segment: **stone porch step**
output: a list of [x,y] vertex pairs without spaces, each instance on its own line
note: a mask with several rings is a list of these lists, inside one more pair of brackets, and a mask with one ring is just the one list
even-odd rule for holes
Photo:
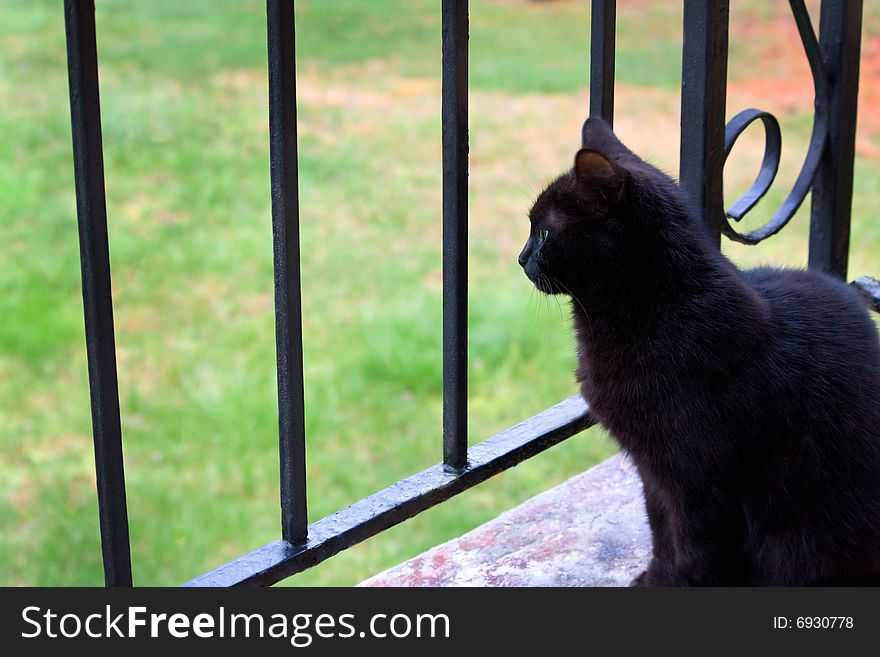
[[638,474],[625,456],[617,455],[556,487],[542,493],[470,532],[364,581],[361,586],[626,586],[647,564],[650,553],[650,537]]

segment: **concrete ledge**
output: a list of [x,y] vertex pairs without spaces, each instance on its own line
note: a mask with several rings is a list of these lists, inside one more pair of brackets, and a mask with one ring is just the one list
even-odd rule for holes
[[535,497],[466,534],[366,580],[361,586],[626,586],[646,565],[650,556],[650,533],[645,513],[640,480],[635,469],[625,457],[617,455],[566,482]]

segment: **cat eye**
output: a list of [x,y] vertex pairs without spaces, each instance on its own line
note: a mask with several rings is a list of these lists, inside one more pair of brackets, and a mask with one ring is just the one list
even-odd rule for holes
[[548,229],[541,229],[540,233],[539,231],[539,236],[541,241],[545,241],[549,235],[549,233]]

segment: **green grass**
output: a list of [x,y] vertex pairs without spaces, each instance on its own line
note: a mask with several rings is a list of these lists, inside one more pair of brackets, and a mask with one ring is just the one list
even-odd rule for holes
[[[278,537],[278,466],[263,2],[245,0],[186,2],[97,2],[106,181],[124,439],[135,580],[139,584],[173,585]],[[440,460],[441,401],[439,95],[439,3],[429,0],[314,0],[297,2],[304,335],[310,519],[315,520]],[[62,13],[59,1],[0,2],[0,97],[14,100],[0,106],[0,550],[0,584],[89,585],[102,583],[81,302]],[[525,227],[525,213],[535,190],[569,160],[586,104],[588,13],[585,2],[528,3],[476,0],[471,13],[470,437],[474,443],[575,393],[573,345],[565,309],[533,292],[514,261]],[[350,584],[467,530],[608,456],[615,446],[594,429],[289,581],[293,584]],[[620,9],[617,68],[620,85],[649,85],[673,95],[680,79],[678,13],[673,9]],[[877,272],[879,190],[876,162],[858,162],[852,271]],[[805,215],[761,250],[733,254],[743,261],[803,262]],[[803,144],[810,125],[796,116],[785,126],[787,143]],[[658,111],[645,102],[618,111],[649,121]],[[780,176],[797,174],[796,151]]]

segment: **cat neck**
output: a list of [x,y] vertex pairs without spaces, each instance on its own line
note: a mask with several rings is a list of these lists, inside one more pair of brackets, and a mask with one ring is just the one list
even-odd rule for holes
[[765,304],[751,289],[738,269],[706,241],[691,222],[671,229],[659,237],[647,258],[643,254],[628,261],[618,263],[609,271],[572,288],[570,296],[575,329],[580,342],[589,348],[605,349],[624,346],[630,349],[659,338],[665,341],[690,338],[689,333],[699,331],[715,336],[739,333],[754,334],[766,313]]

